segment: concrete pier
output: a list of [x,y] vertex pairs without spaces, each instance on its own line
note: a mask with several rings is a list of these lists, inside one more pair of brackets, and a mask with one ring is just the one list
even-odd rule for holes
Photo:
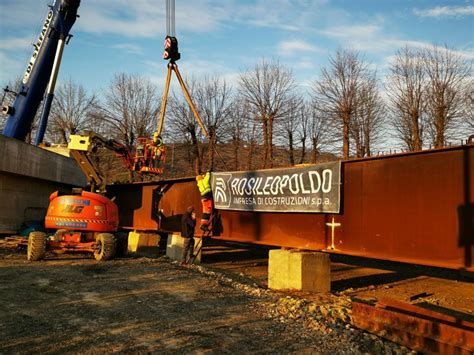
[[147,233],[134,231],[130,231],[128,235],[128,246],[127,250],[128,254],[133,255],[146,256],[150,255],[154,256],[159,254],[159,249],[160,235],[155,233]]
[[70,191],[71,187],[85,186],[87,182],[82,172],[74,160],[17,140],[0,135],[0,202],[0,232],[18,231],[23,222],[31,220],[42,220],[48,207],[50,194],[57,190]]
[[330,291],[330,259],[328,254],[315,252],[304,252],[296,250],[271,250],[269,253],[269,258],[268,287],[272,289],[290,289],[307,291],[321,293],[326,293]]
[[[178,232],[173,234],[169,234],[168,237],[167,243],[166,256],[171,259],[181,261],[184,247],[184,240]],[[199,264],[201,261],[202,248],[200,248],[201,244],[200,238],[194,238],[195,246],[195,253],[197,248],[200,249],[195,258],[194,263]]]

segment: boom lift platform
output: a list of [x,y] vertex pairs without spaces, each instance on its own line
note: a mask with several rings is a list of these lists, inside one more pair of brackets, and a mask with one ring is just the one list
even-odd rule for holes
[[133,164],[128,164],[129,170],[144,174],[152,175],[153,174],[160,175],[163,173],[166,160],[166,150],[162,142],[157,144],[154,139],[152,140],[145,137],[140,137],[136,146],[135,153],[133,156]]
[[94,132],[87,131],[82,134],[75,135],[71,135],[68,147],[71,156],[76,160],[87,179],[88,183],[91,187],[91,191],[95,191],[99,193],[104,193],[106,183],[94,158],[94,154],[102,147],[114,152],[116,156],[120,158],[127,169],[139,173],[144,173],[161,174],[164,168],[153,166],[155,158],[163,163],[165,158],[164,151],[160,157],[155,156],[156,152],[152,147],[152,143],[150,139],[146,138],[138,138],[138,143],[134,153],[133,153],[124,145],[112,139],[107,139],[100,135]]

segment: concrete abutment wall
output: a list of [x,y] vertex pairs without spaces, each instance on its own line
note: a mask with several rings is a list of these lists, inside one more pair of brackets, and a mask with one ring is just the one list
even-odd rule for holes
[[49,195],[56,190],[68,191],[72,186],[85,186],[87,182],[82,172],[73,159],[48,151],[15,139],[9,138],[0,134],[0,232],[17,231],[25,221],[41,219],[46,212],[49,202]]

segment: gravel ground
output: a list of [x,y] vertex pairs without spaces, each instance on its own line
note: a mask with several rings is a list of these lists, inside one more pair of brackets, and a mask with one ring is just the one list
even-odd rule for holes
[[0,308],[0,353],[59,353],[120,352],[199,353],[274,353],[401,354],[410,353],[408,349],[353,328],[347,323],[350,316],[350,302],[347,296],[323,295],[309,299],[285,293],[271,291],[238,274],[232,275],[196,265],[182,266],[164,257],[154,258],[128,258],[99,263],[89,258],[61,256],[34,263],[26,263],[24,255],[0,249],[0,293],[2,297]]

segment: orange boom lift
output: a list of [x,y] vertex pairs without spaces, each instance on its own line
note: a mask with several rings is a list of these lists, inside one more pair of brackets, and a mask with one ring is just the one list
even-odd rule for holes
[[65,252],[88,252],[93,253],[96,260],[108,260],[114,257],[117,243],[115,234],[118,230],[119,220],[118,208],[112,200],[104,196],[106,182],[99,169],[93,156],[96,151],[102,147],[114,151],[117,156],[121,157],[129,170],[135,170],[136,160],[125,146],[113,140],[108,140],[93,132],[87,132],[82,135],[71,135],[68,147],[71,155],[77,162],[87,179],[91,192],[80,189],[73,189],[72,194],[62,195],[57,191],[50,195],[50,202],[45,220],[45,229],[56,230],[53,234],[49,235],[43,232],[32,232],[29,236],[27,254],[27,260],[34,261],[42,259],[46,251]]

